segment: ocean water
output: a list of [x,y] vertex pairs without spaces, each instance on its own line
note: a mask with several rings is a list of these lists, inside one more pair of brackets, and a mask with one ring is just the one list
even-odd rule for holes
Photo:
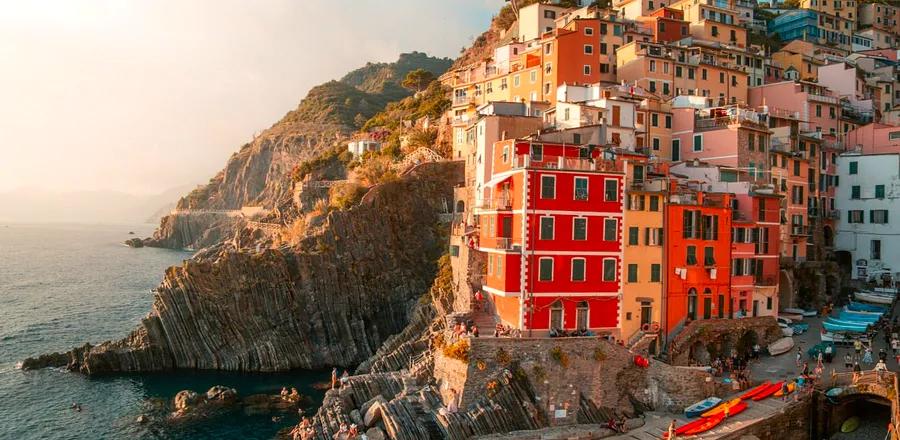
[[[277,394],[282,386],[294,387],[317,403],[321,401],[322,393],[313,387],[314,382],[331,379],[327,372],[302,372],[278,374],[252,374],[201,372],[178,372],[93,378],[54,369],[27,372],[16,369],[16,364],[28,356],[55,351],[64,351],[87,342],[95,343],[123,337],[149,312],[152,302],[151,289],[158,285],[166,268],[190,257],[186,252],[146,248],[133,250],[121,244],[133,230],[139,238],[152,233],[153,225],[113,226],[0,224],[0,439],[272,439],[278,430],[297,422],[298,414],[287,414],[274,423],[271,414],[247,415],[239,409],[208,420],[175,424],[162,422],[139,425],[135,420],[156,399],[170,399],[181,389],[192,389],[201,393],[216,384],[235,387],[241,395],[264,393]],[[69,408],[74,401],[83,406],[80,413]]]

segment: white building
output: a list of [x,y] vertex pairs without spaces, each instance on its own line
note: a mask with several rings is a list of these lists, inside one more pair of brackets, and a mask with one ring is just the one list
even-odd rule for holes
[[849,252],[854,269],[853,278],[869,278],[888,272],[897,280],[900,276],[900,153],[866,155],[844,154],[837,158],[838,180],[835,203],[841,212],[836,226],[836,252]]
[[368,152],[375,152],[380,151],[381,143],[377,141],[371,140],[364,140],[355,140],[348,143],[348,149],[355,157],[359,157]]

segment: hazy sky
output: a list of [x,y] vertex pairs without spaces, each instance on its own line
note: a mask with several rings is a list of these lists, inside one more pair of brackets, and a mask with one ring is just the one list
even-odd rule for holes
[[454,57],[485,28],[504,0],[57,0],[0,0],[0,187],[0,191],[29,187],[61,191],[110,189],[138,193],[152,193],[183,184],[206,182],[241,144],[294,108],[310,87],[341,75],[370,61],[392,61],[401,52],[419,50],[434,55]]

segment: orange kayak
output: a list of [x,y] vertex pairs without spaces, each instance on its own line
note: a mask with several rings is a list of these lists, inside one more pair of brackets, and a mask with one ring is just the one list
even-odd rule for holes
[[711,417],[707,417],[703,418],[703,422],[697,426],[684,432],[685,435],[694,435],[702,433],[710,430],[714,428],[720,424],[725,418],[725,413],[720,413]]
[[720,413],[724,413],[726,409],[730,409],[735,406],[742,402],[741,398],[736,398],[729,401],[723,403],[716,407],[709,410],[705,412],[700,416],[705,417],[710,417]]
[[[788,383],[787,394],[791,394],[795,390],[796,386],[793,382],[789,384]],[[777,392],[772,395],[775,397],[781,397],[785,394],[783,388],[780,388]]]
[[783,381],[772,384],[764,390],[752,397],[752,401],[757,401],[762,400],[772,395],[781,389]]
[[767,388],[771,385],[771,381],[765,381],[765,382],[749,390],[739,397],[745,400],[753,397]]

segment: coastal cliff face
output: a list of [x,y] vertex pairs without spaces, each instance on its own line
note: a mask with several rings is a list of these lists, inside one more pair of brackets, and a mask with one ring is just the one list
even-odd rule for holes
[[437,260],[446,245],[446,227],[440,224],[438,215],[452,198],[452,188],[463,181],[462,164],[446,162],[423,165],[399,180],[376,186],[362,204],[349,210],[331,212],[320,230],[295,244],[258,253],[242,253],[223,247],[220,251],[195,258],[169,270],[155,294],[153,310],[126,339],[25,360],[23,369],[60,366],[90,374],[187,368],[244,371],[279,371],[288,369],[354,365],[370,357],[389,336],[404,330],[417,299],[427,292],[435,276]]

